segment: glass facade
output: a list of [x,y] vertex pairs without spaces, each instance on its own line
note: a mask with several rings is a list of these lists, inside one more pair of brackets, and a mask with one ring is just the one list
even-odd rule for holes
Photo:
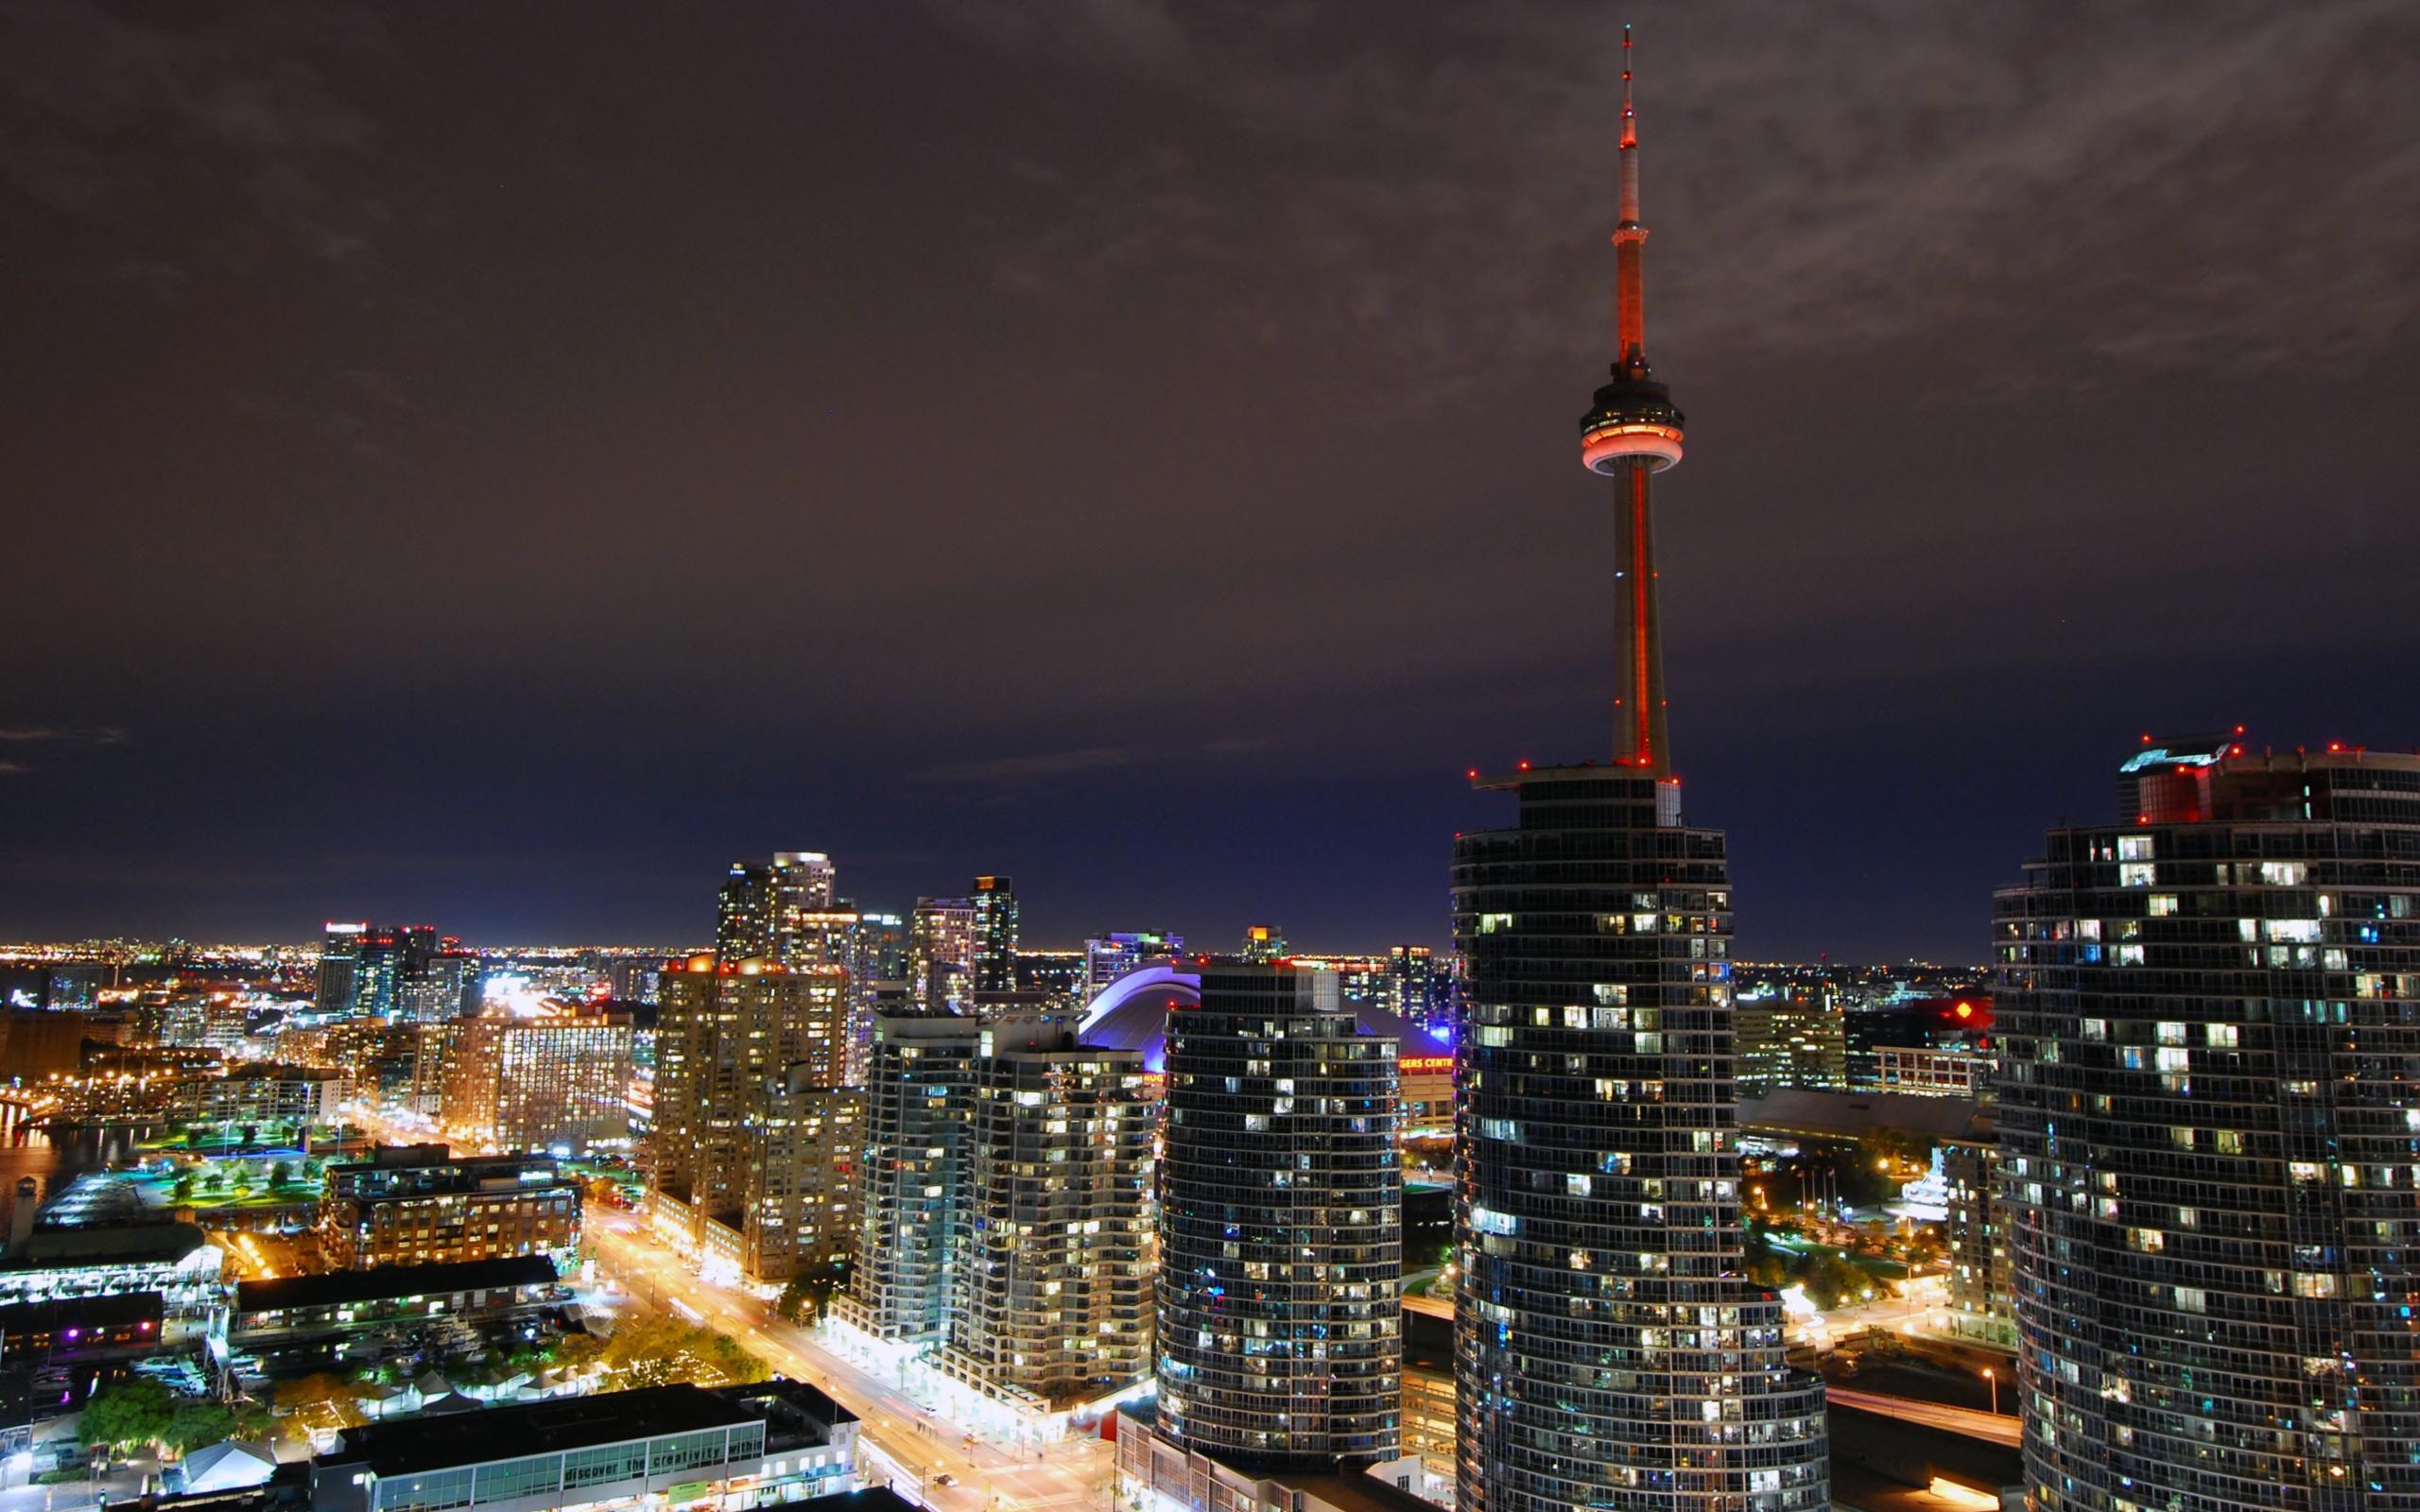
[[1161,1168],[1157,1366],[1160,1426],[1184,1448],[1239,1465],[1323,1468],[1374,1464],[1399,1453],[1401,1413],[1402,1185],[1393,1135],[1397,1106],[1396,1040],[1359,1034],[1332,973],[1277,965],[1204,967],[1199,1005],[1177,1005],[1167,1017],[1167,1124]]
[[866,1099],[862,1189],[844,1318],[883,1340],[937,1345],[948,1334],[959,1261],[969,1233],[966,1197],[976,1069],[983,1037],[975,1021],[947,1015],[902,1015],[877,1020]]
[[2374,755],[2260,756],[2225,746],[2144,752],[2128,764],[2120,798],[2135,824],[2055,831],[2024,882],[1995,900],[2000,974],[1999,1172],[2019,1335],[2028,1488],[2037,1512],[2211,1512],[2251,1506],[2303,1512],[2420,1505],[2420,757]]
[[973,909],[971,964],[971,983],[973,991],[990,993],[1010,992],[1017,989],[1016,968],[1020,936],[1018,902],[1010,877],[987,875],[975,878],[971,902]]
[[[315,1462],[311,1505],[315,1512],[448,1512],[470,1507],[672,1504],[719,1498],[726,1488],[744,1485],[752,1504],[805,1500],[848,1486],[854,1435],[818,1422],[790,1419],[791,1435],[769,1451],[767,1423],[758,1421],[660,1434],[594,1446],[546,1451],[501,1459],[486,1459],[383,1477],[363,1472],[372,1456],[326,1455]],[[529,1432],[543,1443],[549,1430],[542,1423]]]
[[1138,1052],[1076,1046],[1073,1035],[1038,1023],[1007,1022],[991,1027],[992,1052],[977,1062],[964,1194],[971,1212],[955,1281],[957,1300],[950,1329],[953,1354],[977,1381],[1060,1406],[1126,1387],[1150,1371],[1153,1242],[1150,1200],[1155,1117]]
[[1456,936],[1469,971],[1459,1047],[1458,1224],[1461,1270],[1457,1326],[1460,1500],[1464,1512],[1564,1512],[1574,1505],[1622,1512],[1715,1507],[1812,1512],[1829,1505],[1822,1383],[1785,1364],[1781,1303],[1744,1280],[1730,980],[1730,900],[1723,835],[1679,825],[1676,783],[1633,768],[1586,766],[1526,772],[1499,782],[1519,799],[1517,828],[1462,835],[1455,852]]

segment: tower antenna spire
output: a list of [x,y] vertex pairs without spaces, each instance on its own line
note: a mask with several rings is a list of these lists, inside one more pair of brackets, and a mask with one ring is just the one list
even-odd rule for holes
[[[1633,96],[1633,76],[1632,50],[1634,45],[1633,26],[1627,22],[1624,26],[1622,60],[1623,104],[1620,146],[1626,150],[1636,146],[1635,113]],[[1626,209],[1635,208],[1626,204]]]
[[1645,373],[1641,254],[1647,232],[1641,220],[1636,115],[1634,97],[1634,37],[1632,25],[1625,23],[1622,43],[1622,107],[1618,153],[1619,217],[1613,238],[1617,258],[1617,340],[1616,377],[1632,369]]

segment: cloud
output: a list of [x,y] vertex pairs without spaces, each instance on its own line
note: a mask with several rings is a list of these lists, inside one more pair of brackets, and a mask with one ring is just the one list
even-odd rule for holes
[[[2396,348],[2420,306],[2420,7],[2386,0],[2300,7],[2110,5],[2060,27],[2028,9],[1944,8],[1881,0],[1852,8],[1695,7],[1642,26],[1640,77],[1651,326],[1701,362],[1793,363],[1927,339],[1959,343],[1974,384],[2089,385],[2096,373],[2358,361]],[[1099,6],[1049,26],[977,24],[956,7],[942,11],[988,44],[1171,95],[1161,124],[1125,149],[1122,166],[1065,176],[1056,225],[1005,251],[999,282],[1034,299],[1118,301],[1137,280],[1239,291],[1218,323],[1238,340],[1391,345],[1434,390],[1511,352],[1560,358],[1571,341],[1570,301],[1540,293],[1607,284],[1619,59],[1612,28],[1555,7],[1419,9],[1418,22],[1371,28],[1357,10]],[[1254,265],[1301,269],[1284,280],[1219,277]],[[1043,162],[1023,169],[1040,195],[1053,192]],[[1118,40],[1176,28],[1146,48]]]
[[78,746],[100,746],[124,744],[128,736],[123,730],[107,727],[19,726],[15,727],[0,727],[0,744],[49,744]]
[[66,0],[37,0],[0,11],[0,181],[43,208],[99,232],[114,248],[96,274],[175,299],[196,268],[244,271],[280,256],[336,266],[354,262],[396,214],[374,120],[354,98],[353,75],[389,61],[392,44],[376,13],[346,7],[273,6],[165,22]]
[[[127,741],[126,731],[115,728],[26,725],[0,728],[0,746],[18,747],[88,747],[122,745]],[[23,761],[0,759],[0,776],[28,775],[39,770],[36,765]]]

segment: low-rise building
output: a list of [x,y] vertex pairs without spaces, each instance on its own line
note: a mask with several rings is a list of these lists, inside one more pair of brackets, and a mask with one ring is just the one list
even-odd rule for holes
[[1852,1143],[1884,1131],[1936,1144],[1973,1137],[1985,1116],[1977,1102],[1901,1092],[1816,1091],[1809,1089],[1782,1089],[1759,1096],[1742,1095],[1738,1104],[1738,1120],[1743,1141],[1752,1153],[1769,1152],[1806,1143]]
[[5,1074],[29,1085],[50,1076],[72,1076],[82,1069],[85,1040],[116,1041],[124,1033],[123,1021],[114,1016],[78,1010],[0,1009],[0,1066],[5,1066]]
[[194,1224],[145,1223],[37,1230],[11,1246],[0,1264],[0,1305],[147,1293],[160,1297],[163,1345],[173,1347],[213,1325],[224,1301],[222,1252]]
[[[1437,1512],[1437,1503],[1420,1493],[1428,1473],[1420,1456],[1409,1454],[1360,1469],[1341,1469],[1333,1464],[1275,1468],[1228,1461],[1182,1446],[1162,1429],[1150,1403],[1122,1405],[1116,1412],[1115,1467],[1120,1504],[1146,1512]],[[1438,1486],[1450,1503],[1450,1484]]]
[[312,1461],[309,1502],[314,1512],[579,1512],[587,1508],[637,1505],[658,1508],[712,1507],[723,1512],[808,1500],[855,1486],[858,1419],[821,1391],[800,1382],[711,1388],[675,1384],[492,1409],[472,1415],[401,1418],[344,1430],[338,1448]]
[[1406,1455],[1418,1455],[1429,1472],[1449,1486],[1456,1473],[1457,1425],[1453,1320],[1406,1308],[1403,1313],[1404,1343],[1401,1448]]
[[187,1127],[288,1125],[303,1128],[336,1120],[342,1092],[342,1077],[334,1071],[292,1066],[239,1064],[228,1067],[222,1074],[182,1077],[172,1087],[168,1111],[171,1121]]
[[1424,1049],[1420,1039],[1407,1039],[1398,1059],[1400,1096],[1398,1139],[1450,1137],[1454,1130],[1454,1056],[1443,1048]]
[[138,1292],[17,1303],[0,1308],[0,1359],[13,1366],[133,1358],[160,1351],[164,1319],[162,1298],[157,1292]]
[[371,1269],[238,1281],[227,1322],[226,1341],[230,1357],[250,1360],[264,1374],[282,1374],[324,1367],[351,1340],[383,1330],[445,1320],[479,1325],[533,1316],[561,1302],[566,1295],[551,1261],[540,1255],[413,1265],[387,1264]]
[[538,1255],[563,1262],[578,1246],[581,1212],[580,1189],[550,1158],[527,1155],[454,1157],[442,1143],[378,1147],[369,1160],[332,1165],[326,1170],[320,1226],[322,1246],[331,1262],[352,1269]]
[[1995,1057],[1986,1050],[1962,1045],[1945,1046],[1876,1046],[1874,1052],[1876,1089],[1884,1091],[1974,1099],[1994,1067]]

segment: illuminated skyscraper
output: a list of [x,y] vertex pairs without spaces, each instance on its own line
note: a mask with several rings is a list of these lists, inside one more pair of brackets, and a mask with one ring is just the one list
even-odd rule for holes
[[1292,1470],[1367,1467],[1399,1453],[1401,1417],[1401,1170],[1393,1141],[1398,1107],[1397,1040],[1360,1033],[1333,973],[1272,964],[1203,968],[1198,1004],[1173,1006],[1167,1027],[1167,1124],[1161,1167],[1158,1341],[1159,1430],[1178,1445],[1235,1467]]
[[666,967],[659,982],[660,1011],[653,1086],[653,1217],[658,1229],[677,1245],[730,1248],[735,1265],[745,1242],[740,1233],[752,1211],[750,1173],[759,1165],[751,1150],[752,1131],[767,1127],[768,1101],[777,1089],[844,1086],[851,1066],[847,974],[841,967],[786,968],[762,960],[722,961],[703,955]]
[[1617,254],[1618,357],[1582,425],[1583,465],[1614,484],[1617,666],[1614,761],[1474,779],[1518,800],[1516,828],[1461,835],[1455,849],[1456,933],[1468,969],[1466,1019],[1460,1031],[1458,1378],[1461,1512],[1678,1512],[1684,1508],[1811,1512],[1830,1504],[1822,1383],[1786,1365],[1781,1304],[1744,1280],[1729,959],[1731,897],[1721,832],[1685,828],[1667,743],[1649,481],[1681,458],[1682,417],[1646,362],[1641,314],[1637,139],[1630,97],[1626,32]]
[[1064,1407],[1121,1389],[1150,1373],[1151,1358],[1154,1257],[1151,1154],[1157,1120],[1139,1052],[1078,1045],[1072,1033],[1040,1021],[990,1025],[977,1061],[963,1191],[969,1220],[957,1268],[949,1346],[940,1356],[940,1368],[999,1399]]
[[357,988],[360,938],[370,929],[366,921],[327,921],[320,956],[315,1006],[323,1014],[351,1014]]
[[1018,904],[1011,877],[988,875],[974,879],[971,972],[974,991],[989,993],[1016,991],[1019,987],[1016,967],[1020,937]]
[[849,1294],[835,1303],[835,1320],[889,1357],[929,1355],[931,1386],[960,1406],[990,1404],[1034,1416],[1123,1387],[1149,1371],[1152,1284],[1151,1151],[1156,1124],[1140,1052],[1081,1045],[1061,1025],[1039,1019],[911,1013],[878,1019],[867,1088],[863,1182]]
[[1996,895],[1999,1174],[2014,1298],[2029,1504],[2041,1512],[2323,1512],[2420,1507],[2420,757],[2343,750],[2270,756],[2219,738],[2146,745],[2122,768],[2120,823],[2054,830],[2023,884]]
[[629,1088],[636,1030],[629,1014],[581,1007],[533,1018],[485,1016],[457,1022],[443,1069],[442,1123],[449,1138],[471,1149],[540,1151],[576,1158],[628,1151],[631,1144]]
[[952,1011],[971,998],[975,970],[976,908],[973,899],[964,897],[919,897],[911,917],[909,949],[913,1001],[922,1008],[936,1012]]
[[866,1091],[864,1182],[848,1294],[834,1306],[837,1318],[883,1342],[923,1349],[946,1339],[959,1258],[967,1238],[969,1215],[965,1191],[978,1056],[986,1034],[973,1020],[942,1012],[882,1017],[876,1022]]
[[1146,965],[1163,965],[1184,954],[1184,936],[1169,932],[1115,932],[1086,939],[1083,995],[1087,1001],[1119,978]]
[[1389,955],[1389,984],[1387,1005],[1400,1018],[1425,1030],[1450,1033],[1450,982],[1446,964],[1438,960],[1430,947],[1412,944],[1392,946]]
[[842,952],[834,942],[845,938],[845,930],[826,917],[835,911],[836,870],[828,855],[818,852],[775,852],[769,863],[734,862],[718,899],[717,950],[726,960],[767,959],[786,966],[842,964]]
[[1785,985],[1769,993],[1735,1002],[1736,1083],[1742,1093],[1754,1096],[1780,1088],[1843,1089],[1847,1086],[1847,1052],[1843,1013],[1828,985]]
[[432,1022],[475,1015],[480,1006],[481,961],[476,955],[456,949],[441,949],[433,954],[416,956],[408,962],[396,988],[396,1019],[406,1022]]
[[750,1113],[744,1144],[746,1165],[740,1269],[760,1280],[785,1280],[803,1275],[835,1278],[844,1273],[854,1247],[856,1207],[863,1152],[864,1089],[819,1083],[815,1066],[800,1062],[768,1077],[763,1095]]
[[757,862],[734,862],[717,897],[716,954],[734,960],[772,958],[774,904],[770,865]]

